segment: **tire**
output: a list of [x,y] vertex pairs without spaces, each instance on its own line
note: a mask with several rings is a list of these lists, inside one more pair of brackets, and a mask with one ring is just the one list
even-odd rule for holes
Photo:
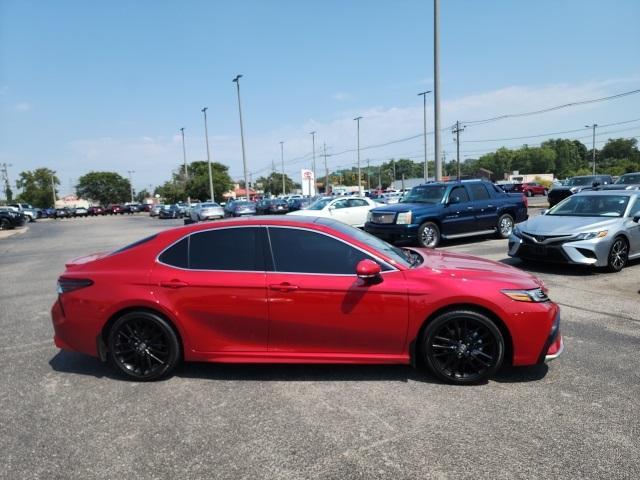
[[1,220],[0,218],[0,230],[9,230],[13,228],[13,227],[10,221],[6,218],[2,218]]
[[533,196],[533,192],[530,190],[529,189],[526,193],[526,196],[530,198],[531,197]]
[[504,214],[499,217],[496,227],[496,233],[498,238],[504,239],[509,238],[514,227],[514,221],[513,217],[509,214]]
[[548,196],[548,191],[546,188],[543,193],[543,194],[545,197]]
[[108,349],[108,358],[112,366],[122,375],[128,379],[136,381],[152,381],[168,376],[175,368],[181,359],[181,345],[176,333],[168,322],[157,314],[144,311],[134,311],[125,314],[117,319],[110,329],[107,341]]
[[504,339],[500,331],[493,321],[485,315],[475,311],[462,309],[444,313],[430,321],[423,333],[420,345],[423,358],[428,368],[438,379],[451,384],[462,385],[485,383],[503,364],[505,348]]
[[628,242],[621,236],[615,238],[607,257],[607,266],[606,268],[609,272],[616,273],[622,270],[626,264],[628,260],[629,247]]
[[419,246],[425,248],[435,248],[439,245],[441,238],[439,227],[433,222],[426,222],[419,226],[418,232],[418,236],[417,241]]

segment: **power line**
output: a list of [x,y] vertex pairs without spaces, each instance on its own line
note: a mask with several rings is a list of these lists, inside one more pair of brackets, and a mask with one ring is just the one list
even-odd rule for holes
[[481,120],[463,121],[464,125],[477,125],[501,120],[509,118],[516,118],[546,113],[572,107],[612,100],[635,94],[640,93],[640,89],[629,91],[610,96],[569,103],[534,111],[512,114],[506,114]]

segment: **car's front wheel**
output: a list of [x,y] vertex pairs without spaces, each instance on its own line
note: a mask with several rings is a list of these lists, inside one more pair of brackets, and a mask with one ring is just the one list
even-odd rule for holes
[[422,336],[421,349],[425,362],[431,372],[440,379],[446,382],[460,385],[481,383],[487,381],[502,365],[504,357],[505,345],[503,336],[493,321],[485,315],[475,311],[462,309],[447,312],[442,314],[430,321]]
[[420,247],[427,248],[435,248],[439,245],[441,237],[439,228],[436,223],[430,222],[425,222],[419,227],[418,232],[418,243]]
[[499,217],[497,227],[497,236],[502,239],[507,238],[511,235],[514,227],[514,220],[512,216],[508,214],[504,214]]
[[109,332],[108,339],[108,356],[111,363],[118,371],[129,379],[139,381],[157,380],[171,373],[181,359],[181,349],[179,340],[174,330],[165,319],[153,313],[145,311],[133,311],[125,314],[116,320]]
[[614,241],[610,249],[608,256],[607,270],[614,273],[622,270],[626,264],[628,260],[629,247],[626,241],[623,237],[617,237]]

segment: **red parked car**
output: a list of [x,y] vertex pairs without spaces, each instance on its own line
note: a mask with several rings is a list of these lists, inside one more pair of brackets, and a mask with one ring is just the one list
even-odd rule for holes
[[425,249],[400,249],[362,231],[331,219],[286,216],[242,218],[165,230],[114,252],[96,254],[72,260],[58,282],[58,297],[51,309],[56,346],[108,360],[123,375],[134,380],[152,380],[168,375],[181,360],[236,363],[317,363],[424,364],[441,380],[457,384],[478,383],[492,376],[502,364],[533,365],[559,356],[563,348],[559,327],[559,307],[549,299],[541,280],[514,267],[470,256]]
[[528,182],[526,183],[521,183],[513,184],[512,188],[508,191],[515,192],[521,192],[530,197],[537,195],[542,195],[547,196],[548,192],[548,188],[543,185],[536,182]]

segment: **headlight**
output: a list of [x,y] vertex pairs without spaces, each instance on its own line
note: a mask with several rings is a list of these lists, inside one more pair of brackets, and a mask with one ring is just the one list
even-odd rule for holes
[[367,222],[371,222],[372,220],[372,213],[370,210],[367,214]]
[[579,189],[578,187],[571,187],[570,190],[573,193],[575,193],[580,190]]
[[541,287],[536,289],[526,290],[502,290],[503,295],[504,294],[513,300],[517,301],[528,302],[532,302],[537,303],[549,301],[548,297]]
[[398,213],[396,220],[396,224],[411,224],[412,216],[412,215],[411,211],[407,212],[404,212]]
[[588,240],[596,238],[603,238],[607,236],[608,232],[607,230],[602,230],[604,231],[580,233],[576,236],[576,240]]

